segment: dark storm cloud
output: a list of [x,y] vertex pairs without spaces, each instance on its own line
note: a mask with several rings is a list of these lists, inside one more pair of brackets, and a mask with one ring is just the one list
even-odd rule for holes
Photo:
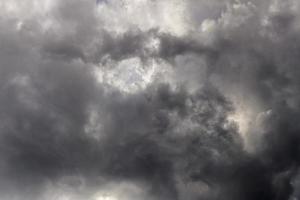
[[[21,85],[12,85],[1,92],[7,95],[8,100],[4,103],[3,118],[1,143],[3,160],[7,163],[6,173],[2,179],[11,182],[11,187],[26,196],[26,190],[36,192],[37,194],[30,192],[30,199],[39,198],[37,190],[48,180],[53,181],[69,175],[80,175],[92,181],[100,176],[106,177],[110,180],[127,180],[145,182],[150,188],[149,195],[158,198],[171,199],[178,198],[174,174],[183,173],[189,180],[193,175],[194,171],[201,174],[195,166],[190,166],[194,156],[200,156],[213,162],[213,154],[210,149],[209,144],[213,145],[220,150],[220,154],[227,150],[227,143],[234,146],[236,141],[230,135],[236,132],[234,128],[223,128],[226,123],[225,115],[229,108],[226,101],[215,90],[207,89],[195,96],[187,95],[184,90],[172,91],[168,85],[157,85],[140,94],[125,96],[118,92],[110,96],[103,96],[101,90],[91,90],[94,82],[87,80],[90,76],[83,72],[84,68],[76,69],[74,64],[60,69],[53,67],[46,66],[46,73],[51,78],[43,77],[44,71],[39,72],[37,86]],[[97,140],[87,134],[84,128],[88,106],[97,103],[99,112],[109,116],[107,121],[101,119],[99,123],[105,122],[103,132],[96,133],[103,139]],[[186,139],[185,135],[172,136],[173,129],[177,122],[173,122],[170,118],[171,113],[181,120],[191,120],[195,123],[203,122],[198,129],[204,133],[177,133],[180,134],[191,134]],[[32,97],[29,90],[36,91],[44,86],[51,88],[45,88]],[[18,97],[23,94],[30,96],[25,99],[32,105],[27,105],[23,98]],[[198,149],[197,144],[203,139],[203,145],[209,145]],[[92,99],[91,94],[99,94],[98,98]],[[209,167],[195,161],[200,167]],[[210,131],[211,135],[207,135],[205,131]],[[22,185],[29,185],[23,190]],[[185,104],[188,100],[193,103]],[[90,102],[91,99],[99,102],[94,102]],[[179,168],[175,167],[179,163]]]
[[[158,59],[163,59],[169,62],[173,62],[175,57],[179,55],[197,54],[206,56],[212,59],[218,55],[218,49],[201,44],[201,42],[195,39],[187,37],[182,38],[166,33],[161,33],[156,29],[152,29],[148,31],[144,32],[138,29],[126,32],[123,34],[117,35],[104,31],[101,32],[101,39],[94,41],[93,47],[95,48],[93,52],[86,52],[84,48],[80,47],[80,44],[67,38],[54,42],[45,45],[43,48],[45,55],[52,56],[55,58],[70,59],[80,59],[88,63],[104,63],[109,59],[116,61],[134,57],[139,57],[144,61],[155,58]],[[157,46],[150,47],[152,40],[157,40]]]
[[[45,23],[29,16],[20,25],[17,17],[3,14],[0,21],[0,157],[0,194],[2,199],[46,199],[61,198],[55,186],[62,189],[64,194],[71,191],[74,199],[96,199],[93,195],[111,183],[126,182],[136,184],[144,193],[133,197],[129,190],[125,195],[125,199],[152,199],[263,200],[287,200],[298,196],[299,137],[300,99],[299,90],[299,14],[296,0],[283,3],[273,1],[231,2],[221,3],[217,1],[207,2],[186,1],[191,26],[204,26],[202,22],[207,18],[214,21],[200,33],[193,31],[181,36],[152,27],[148,30],[130,27],[126,32],[117,34],[102,27],[103,21],[112,19],[97,19],[96,2],[78,1],[56,2]],[[96,65],[108,59],[118,62],[133,57],[139,57],[143,60],[152,59],[170,63],[177,77],[187,77],[185,82],[155,79],[142,89],[131,93],[106,83],[99,82],[95,74]],[[244,93],[255,102],[260,109],[253,121],[245,139],[235,123],[227,119],[236,110],[232,91],[236,84],[240,87],[236,94]],[[205,77],[196,90],[191,90],[188,83]],[[186,68],[185,64],[193,68],[193,76],[177,68]],[[254,150],[249,152],[244,146],[247,141]],[[44,31],[48,23],[54,23],[53,27]],[[156,47],[151,46],[153,41],[158,42]],[[208,71],[203,72],[203,64]],[[189,58],[194,65],[188,63]]]
[[[243,89],[244,88],[251,92],[247,95],[254,95],[266,110],[271,109],[272,112],[265,122],[267,127],[261,134],[263,134],[263,144],[255,154],[257,160],[248,167],[244,167],[237,171],[236,179],[243,182],[233,187],[245,192],[242,196],[232,197],[230,199],[290,199],[293,189],[292,180],[296,173],[299,162],[298,136],[299,128],[297,121],[299,120],[299,88],[298,79],[295,75],[300,73],[296,66],[299,62],[297,54],[298,39],[297,34],[298,14],[286,10],[282,11],[280,10],[265,16],[269,22],[264,26],[261,17],[256,15],[252,16],[243,24],[237,27],[231,28],[224,27],[219,30],[224,33],[218,36],[218,43],[223,45],[217,60],[212,63],[213,74],[217,74],[225,80],[225,84],[241,84]],[[247,177],[243,177],[243,173],[253,173],[253,178]],[[245,30],[254,31],[246,34]],[[226,86],[222,85],[222,89],[226,90]],[[240,172],[242,177],[238,178]]]

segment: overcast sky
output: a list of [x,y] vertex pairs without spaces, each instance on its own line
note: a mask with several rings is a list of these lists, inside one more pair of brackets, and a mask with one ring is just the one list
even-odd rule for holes
[[300,0],[77,0],[0,0],[0,200],[297,200],[300,195],[300,175],[298,171],[300,158]]

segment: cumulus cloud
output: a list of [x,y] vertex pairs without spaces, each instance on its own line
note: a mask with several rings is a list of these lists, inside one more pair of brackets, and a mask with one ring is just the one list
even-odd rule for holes
[[299,158],[300,80],[299,59],[300,3],[295,0],[282,1],[274,0],[229,1],[117,0],[74,0],[58,1],[54,0],[32,1],[0,0],[0,200],[7,200],[83,200],[162,200],[174,199],[237,200],[287,200],[299,198]]

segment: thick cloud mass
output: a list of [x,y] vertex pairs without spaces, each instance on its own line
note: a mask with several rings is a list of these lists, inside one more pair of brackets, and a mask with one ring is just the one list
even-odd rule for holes
[[300,44],[300,2],[296,0],[281,1],[277,0],[224,1],[214,0],[66,0],[62,1],[54,0],[0,0],[0,200],[184,200],[295,200],[300,198],[300,181],[298,169],[300,162]]

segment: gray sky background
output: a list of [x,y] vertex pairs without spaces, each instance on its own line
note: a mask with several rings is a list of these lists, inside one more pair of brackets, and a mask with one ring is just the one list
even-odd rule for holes
[[235,0],[63,0],[0,0],[0,200],[253,200],[297,200],[300,195],[300,178],[298,172],[300,160],[300,1],[296,0]]

